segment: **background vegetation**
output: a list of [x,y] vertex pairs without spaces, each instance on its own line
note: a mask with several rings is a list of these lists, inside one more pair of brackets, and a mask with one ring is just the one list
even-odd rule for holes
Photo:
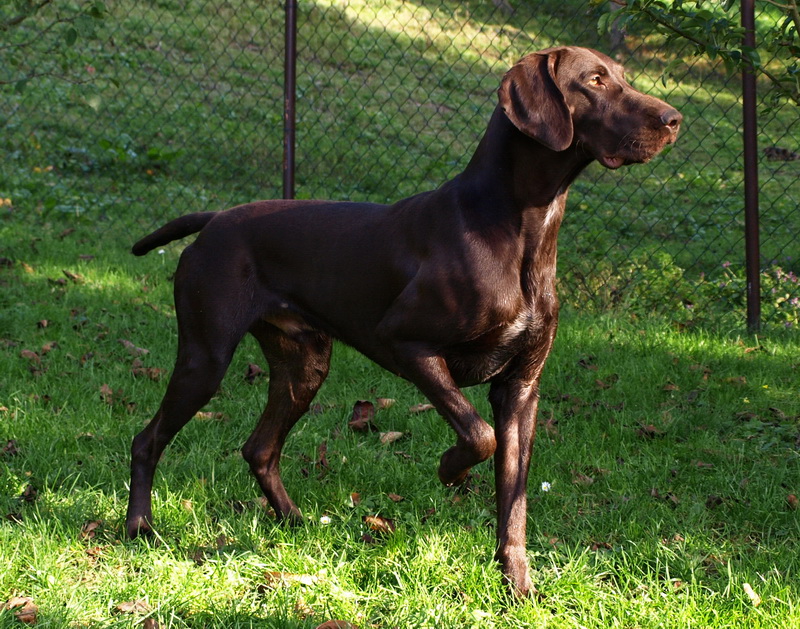
[[[800,393],[797,289],[797,160],[761,163],[766,324],[759,337],[743,333],[739,113],[735,78],[666,37],[632,28],[619,51],[640,89],[665,97],[685,114],[680,144],[653,164],[612,173],[592,167],[574,187],[559,250],[566,315],[542,384],[544,399],[531,479],[530,556],[539,595],[523,605],[507,607],[493,555],[494,491],[491,463],[478,468],[465,491],[446,491],[435,482],[435,464],[453,436],[415,390],[338,346],[331,376],[310,416],[299,424],[286,447],[285,482],[308,520],[292,531],[276,526],[238,452],[263,405],[267,374],[253,376],[252,363],[266,369],[254,343],[242,347],[219,394],[167,450],[156,484],[157,540],[129,542],[123,536],[129,443],[159,403],[176,346],[169,282],[182,245],[136,260],[127,253],[130,243],[164,218],[279,194],[283,15],[277,3],[165,1],[47,4],[1,34],[0,220],[0,566],[0,628],[36,618],[37,626],[314,627],[335,617],[363,627],[783,627],[797,625]],[[500,3],[474,2],[301,2],[298,189],[301,196],[389,200],[435,186],[463,168],[486,124],[500,74],[523,53],[557,43],[583,43],[608,50],[610,41],[596,29],[600,8],[577,2]],[[797,150],[796,110],[765,101],[760,137],[763,145]],[[376,404],[375,432],[357,433],[346,425],[357,399]],[[4,25],[34,6],[18,1],[1,8]],[[488,417],[484,389],[469,392]]]

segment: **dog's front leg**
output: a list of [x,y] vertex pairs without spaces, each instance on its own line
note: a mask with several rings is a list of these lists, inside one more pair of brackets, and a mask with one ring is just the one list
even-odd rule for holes
[[464,481],[471,467],[491,457],[496,447],[494,430],[481,416],[457,386],[443,357],[438,355],[425,345],[416,343],[404,343],[395,345],[394,355],[403,375],[418,387],[456,432],[457,438],[456,444],[445,452],[441,458],[438,473],[441,482],[447,486],[456,485]]
[[495,456],[495,477],[498,521],[496,558],[500,564],[505,579],[515,596],[527,596],[531,593],[532,585],[529,573],[526,549],[527,481],[533,443],[535,435],[538,400],[538,384],[515,379],[493,382],[489,397],[493,408],[497,448]]

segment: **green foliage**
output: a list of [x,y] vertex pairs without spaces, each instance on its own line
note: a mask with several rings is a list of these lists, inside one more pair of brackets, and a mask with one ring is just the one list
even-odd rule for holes
[[[741,24],[740,3],[730,0],[723,2],[707,0],[614,0],[615,10],[604,13],[599,17],[598,28],[602,33],[613,27],[621,29],[647,26],[649,31],[654,27],[667,34],[669,40],[691,41],[697,54],[707,56],[710,60],[721,59],[730,73],[748,67],[770,79],[778,95],[800,104],[800,16],[796,0],[786,0],[782,2],[765,2],[763,10],[758,17],[756,49],[744,44],[744,30]],[[676,59],[665,70],[665,75],[670,73],[681,61]]]
[[13,2],[0,4],[0,85],[13,83],[20,92],[30,81],[41,76],[52,76],[75,82],[89,82],[95,71],[91,64],[92,58],[75,50],[76,43],[80,40],[93,40],[100,37],[100,28],[107,15],[107,10],[102,0],[82,0],[76,1],[54,0],[14,0]]

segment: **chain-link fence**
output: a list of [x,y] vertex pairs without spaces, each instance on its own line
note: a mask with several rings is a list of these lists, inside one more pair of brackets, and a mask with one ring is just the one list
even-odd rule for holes
[[[553,45],[574,44],[605,50],[626,64],[634,85],[675,105],[685,116],[679,144],[652,163],[611,172],[594,163],[573,186],[560,239],[561,299],[577,308],[623,307],[632,312],[661,311],[684,323],[733,315],[741,326],[744,306],[743,182],[740,81],[686,47],[647,32],[597,34],[598,16],[613,4],[560,0],[304,0],[298,6],[297,55],[297,196],[389,202],[440,185],[465,167],[494,108],[499,77],[523,54]],[[0,109],[4,131],[0,195],[33,214],[66,214],[112,228],[137,224],[143,228],[188,211],[207,210],[281,194],[284,5],[254,0],[108,0],[103,20],[66,21],[42,35],[43,14],[8,31],[16,47],[0,49],[7,56],[28,36],[30,56],[69,36],[69,49],[46,53],[44,59],[60,59],[21,89],[8,69]],[[761,216],[763,309],[765,322],[798,326],[800,227],[800,128],[795,105],[774,106],[765,98],[759,116]]]

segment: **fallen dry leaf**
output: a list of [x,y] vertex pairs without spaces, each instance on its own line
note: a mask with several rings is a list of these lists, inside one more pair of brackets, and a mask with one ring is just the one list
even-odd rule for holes
[[102,526],[103,522],[99,520],[92,521],[88,521],[83,525],[81,529],[80,536],[83,539],[91,539],[95,537],[97,530]]
[[386,409],[392,407],[396,403],[396,399],[386,398],[377,398],[376,401],[377,408],[381,410]]
[[141,361],[137,357],[132,364],[131,372],[135,377],[143,376],[148,378],[153,381],[160,381],[166,373],[166,370],[162,368],[150,367],[144,367]]
[[216,420],[227,421],[227,417],[223,412],[199,411],[194,416],[195,419],[204,420]]
[[29,484],[25,488],[20,497],[23,501],[27,503],[31,503],[35,502],[38,494],[38,490],[34,486]]
[[572,483],[576,485],[581,486],[587,487],[591,485],[595,482],[594,478],[580,472],[573,472]]
[[752,586],[748,583],[744,583],[742,586],[752,605],[755,607],[759,606],[761,602],[761,597],[753,590]]
[[406,499],[402,496],[394,493],[389,493],[388,496],[390,500],[397,503],[401,502]]
[[329,620],[317,626],[315,629],[358,629],[358,626],[343,620]]
[[795,494],[789,494],[786,500],[788,505],[791,510],[797,510],[800,505],[800,501]]
[[380,433],[380,440],[381,444],[385,445],[390,444],[402,438],[405,434],[401,432],[392,431]]
[[368,528],[374,532],[384,534],[392,533],[396,530],[396,526],[393,520],[379,516],[364,516],[362,519],[364,523],[368,526]]
[[32,625],[37,622],[38,607],[30,597],[26,597],[14,596],[5,603],[4,608],[8,610],[16,610],[14,613],[17,619],[25,624]]
[[323,441],[318,448],[318,455],[316,463],[315,461],[315,466],[323,470],[328,470],[329,464],[327,458],[327,450],[328,448],[327,441]]
[[368,432],[366,431],[377,430],[373,423],[375,412],[375,407],[370,401],[357,401],[354,406],[352,416],[348,424],[351,429],[357,432]]
[[0,455],[9,457],[19,455],[19,449],[16,440],[10,439],[0,450]]
[[257,378],[259,378],[265,375],[265,371],[258,365],[253,363],[249,363],[247,368],[246,373],[244,377],[248,383],[253,384]]
[[435,410],[435,408],[432,404],[428,403],[423,403],[414,405],[409,408],[409,413],[416,414],[429,411],[431,410]]
[[151,617],[147,617],[142,624],[143,629],[160,629],[161,625],[155,619]]
[[298,584],[306,586],[311,586],[319,582],[320,578],[316,575],[304,574],[299,574],[276,571],[269,571],[264,573],[265,581],[265,587],[274,588],[284,585]]
[[82,275],[72,272],[68,270],[62,270],[63,273],[68,279],[74,283],[82,283],[86,280]]
[[636,432],[637,436],[648,438],[653,438],[662,436],[666,433],[664,431],[651,424],[640,424],[640,428]]
[[149,613],[150,609],[147,603],[144,599],[138,599],[133,601],[128,601],[120,603],[115,607],[115,612],[126,614],[144,614]]
[[31,350],[23,349],[20,353],[20,357],[24,359],[28,360],[38,365],[41,361],[39,354]]
[[125,339],[120,339],[119,341],[131,355],[136,357],[144,355],[149,354],[149,350],[135,346],[133,343]]

